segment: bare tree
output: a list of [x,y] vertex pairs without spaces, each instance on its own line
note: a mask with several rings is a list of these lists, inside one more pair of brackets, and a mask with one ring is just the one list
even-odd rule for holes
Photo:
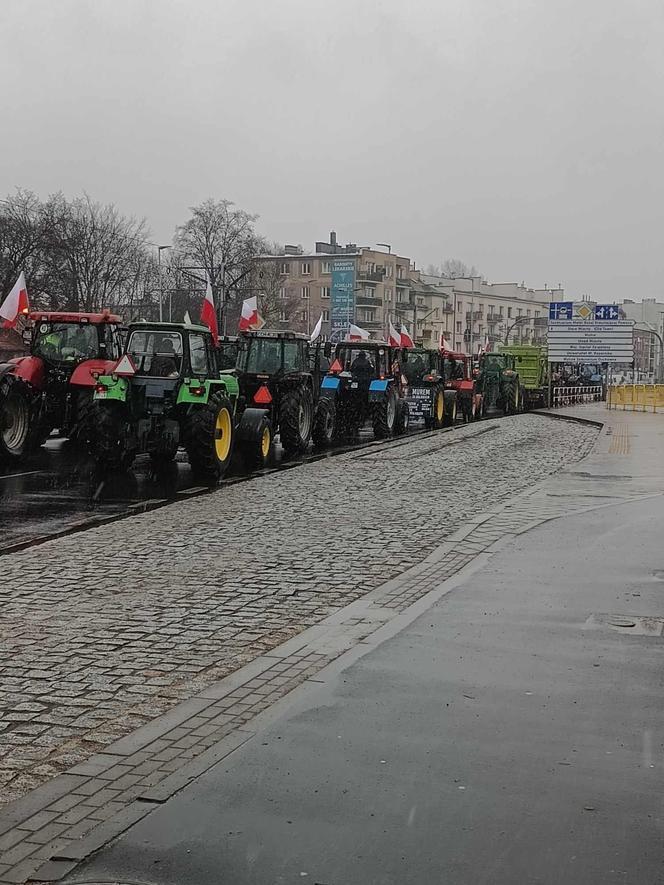
[[90,311],[113,305],[119,307],[134,299],[139,275],[148,267],[147,254],[147,233],[144,222],[122,216],[114,205],[103,205],[86,196],[69,201],[60,193],[51,197],[43,207],[43,256],[44,274],[48,280],[50,307],[63,309]]
[[21,271],[25,272],[30,296],[33,302],[41,302],[42,287],[40,278],[43,229],[42,220],[42,205],[36,195],[30,191],[19,189],[0,201],[0,301],[4,297],[16,280]]
[[258,217],[238,208],[230,201],[209,199],[199,205],[191,208],[191,218],[176,229],[174,240],[177,250],[194,265],[201,268],[211,285],[215,301],[223,310],[229,300],[236,300],[242,288],[242,284],[251,272],[253,259],[265,246],[265,242],[256,232],[254,226]]
[[459,259],[452,258],[444,260],[438,269],[441,277],[450,279],[466,277],[476,277],[481,275],[474,265],[469,266]]

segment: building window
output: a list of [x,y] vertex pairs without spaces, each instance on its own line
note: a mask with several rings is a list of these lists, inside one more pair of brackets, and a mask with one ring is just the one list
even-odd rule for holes
[[403,266],[399,265],[397,265],[397,278],[399,279],[403,279]]
[[480,303],[478,307],[478,313],[482,316],[484,312],[484,305]]
[[512,317],[512,307],[508,307],[507,310],[507,317],[510,318]]
[[539,318],[540,316],[540,312],[539,310],[535,310],[534,316],[536,317],[534,318]]
[[331,273],[331,263],[329,260],[325,260],[321,262],[321,273],[323,274],[327,274]]
[[311,262],[301,262],[301,274],[304,275],[310,275],[311,273]]
[[281,265],[280,273],[283,274],[289,274],[290,272],[290,263],[288,262],[282,262]]
[[386,264],[385,267],[385,277],[390,278],[394,277],[394,266],[391,264]]
[[438,319],[439,315],[439,308],[435,308],[434,311],[434,318],[437,319]]
[[522,310],[521,308],[517,308],[517,315],[518,317],[522,316]]
[[374,287],[370,286],[366,286],[363,290],[363,294],[365,297],[372,298],[375,296],[375,292]]
[[386,287],[384,291],[385,297],[385,301],[387,302],[391,302],[392,300],[392,296],[393,292],[391,287]]
[[401,289],[397,289],[397,294],[396,301],[400,303],[406,300],[406,301],[410,299],[406,298],[404,298],[404,293]]
[[457,303],[457,311],[460,313],[464,312],[463,311],[463,302],[459,300]]
[[526,313],[527,317],[530,317],[531,315],[531,310],[529,309],[527,309]]
[[279,289],[279,297],[281,300],[285,300],[287,295],[286,289],[287,288],[283,287]]
[[457,321],[456,326],[456,330],[457,334],[461,334],[462,330],[462,325],[461,321]]
[[493,315],[494,313],[495,315],[495,305],[489,305],[488,308],[488,313]]
[[308,299],[309,297],[309,286],[306,285],[301,287],[301,298],[304,299]]
[[505,306],[501,305],[499,307],[499,316],[502,317],[504,316],[504,307]]
[[418,295],[417,302],[419,306],[423,306],[425,302],[424,297],[419,297]]
[[279,317],[280,321],[286,321],[287,319],[286,312],[285,310],[281,310],[279,314]]
[[326,298],[330,298],[330,294],[331,290],[329,286],[322,286],[320,292],[321,298],[326,299]]
[[328,309],[324,309],[322,312],[322,318],[324,322],[328,322],[330,317],[330,313]]
[[307,319],[307,311],[303,311],[301,312],[300,313],[300,320],[302,321],[306,321]]
[[375,322],[375,309],[369,308],[362,311],[363,316],[362,317],[363,321],[370,322]]

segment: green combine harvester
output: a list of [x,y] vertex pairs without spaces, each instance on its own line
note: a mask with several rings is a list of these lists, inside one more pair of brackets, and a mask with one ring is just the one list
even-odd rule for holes
[[546,346],[530,345],[517,345],[513,344],[499,346],[499,353],[510,354],[516,359],[515,367],[518,372],[523,399],[523,409],[542,408],[548,406],[548,386],[549,382],[548,373],[547,350]]

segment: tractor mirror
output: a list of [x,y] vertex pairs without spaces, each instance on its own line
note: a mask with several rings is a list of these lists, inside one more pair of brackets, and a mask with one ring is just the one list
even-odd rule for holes
[[332,342],[328,341],[326,341],[325,343],[324,341],[323,352],[325,357],[328,358],[331,356],[332,352]]

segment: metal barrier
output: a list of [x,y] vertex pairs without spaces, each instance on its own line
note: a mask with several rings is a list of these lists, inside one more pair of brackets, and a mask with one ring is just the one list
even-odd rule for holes
[[584,386],[562,387],[554,386],[552,389],[552,396],[551,407],[560,407],[600,401],[603,399],[603,389],[602,385],[594,385],[590,386]]
[[613,385],[608,388],[607,395],[607,408],[637,411],[649,411],[656,412],[664,409],[664,384],[628,384],[624,385]]

